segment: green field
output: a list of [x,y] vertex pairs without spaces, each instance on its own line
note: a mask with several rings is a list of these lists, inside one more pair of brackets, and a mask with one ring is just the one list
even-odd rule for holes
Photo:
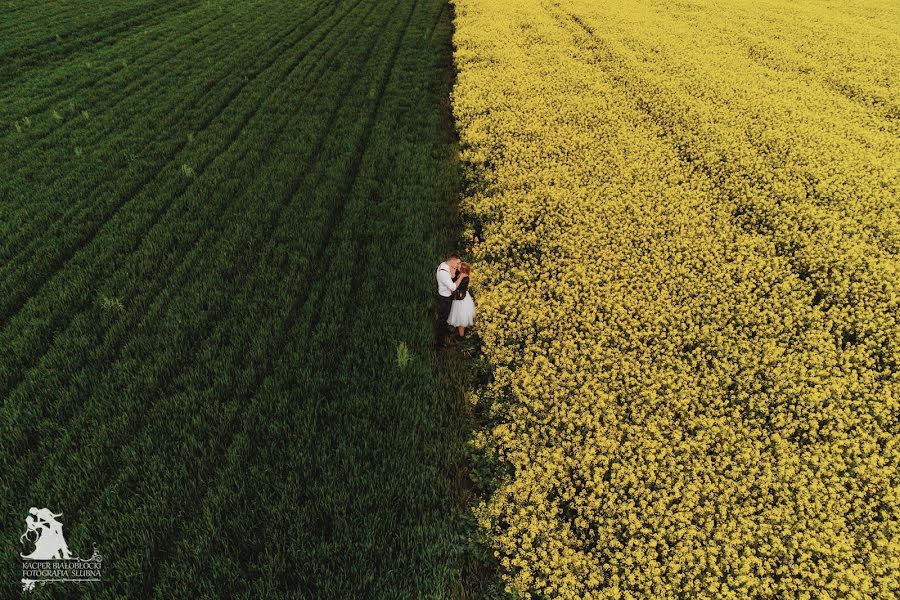
[[[434,266],[460,235],[453,203],[463,185],[447,98],[452,82],[452,10],[445,0],[60,1],[12,0],[0,4],[0,491],[3,597],[19,595],[21,536],[29,506],[61,511],[70,550],[85,557],[95,541],[104,557],[103,583],[40,586],[30,596],[107,598],[472,597],[469,525],[454,485],[467,433],[461,392],[468,380],[464,363],[437,359],[431,350],[430,309]],[[408,363],[397,358],[401,343],[410,349]]]

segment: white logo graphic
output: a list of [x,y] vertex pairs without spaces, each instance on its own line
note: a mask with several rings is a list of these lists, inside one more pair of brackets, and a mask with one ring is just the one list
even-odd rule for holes
[[26,532],[20,537],[20,541],[24,543],[31,533],[35,533],[36,537],[34,541],[35,548],[33,552],[27,555],[19,555],[23,558],[35,560],[70,559],[71,555],[62,533],[62,524],[55,519],[63,515],[55,514],[46,508],[38,510],[32,506],[26,519]]
[[56,514],[46,508],[38,509],[32,506],[25,520],[26,530],[19,540],[26,547],[33,543],[34,549],[28,554],[21,553],[23,574],[22,579],[23,591],[33,590],[36,583],[45,584],[49,582],[72,581],[82,582],[89,581],[100,581],[101,557],[95,545],[92,556],[87,559],[73,558],[63,535],[62,524],[58,519],[63,513]]

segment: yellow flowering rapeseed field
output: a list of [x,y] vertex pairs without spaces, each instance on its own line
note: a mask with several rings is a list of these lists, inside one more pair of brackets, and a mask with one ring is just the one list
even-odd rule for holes
[[496,482],[477,510],[510,590],[526,597],[601,598],[893,598],[900,595],[900,499],[898,405],[900,398],[900,260],[900,3],[890,0],[455,0],[457,81],[451,98],[472,186],[464,205],[478,280],[479,330],[494,378],[472,397],[488,413],[487,424],[472,439],[478,453],[495,461]]

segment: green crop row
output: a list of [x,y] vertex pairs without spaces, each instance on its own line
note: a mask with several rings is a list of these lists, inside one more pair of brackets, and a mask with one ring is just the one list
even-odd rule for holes
[[[0,318],[7,318],[16,312],[25,298],[32,294],[84,246],[93,240],[108,222],[124,218],[118,211],[123,208],[147,212],[147,206],[136,201],[157,186],[173,185],[177,188],[190,180],[191,173],[200,172],[216,153],[200,154],[201,146],[185,134],[174,138],[170,135],[161,137],[157,147],[147,146],[147,157],[136,157],[125,166],[124,178],[94,182],[94,188],[82,190],[79,200],[63,219],[44,228],[45,234],[8,262],[4,280],[0,277],[0,287],[9,293],[0,311]],[[316,25],[308,25],[305,30],[264,54],[264,61],[246,76],[230,72],[216,89],[196,90],[198,102],[180,115],[180,120],[197,129],[196,138],[211,133],[207,130],[213,127],[221,148],[227,147],[229,139],[241,130],[239,119],[250,111],[236,100],[245,89],[255,90],[251,83],[264,81],[273,88],[291,66],[291,62],[278,60],[284,51],[305,38]],[[127,139],[152,138],[156,125],[151,122],[141,122],[121,129],[117,136]],[[164,210],[172,196],[156,198]],[[118,244],[130,242],[131,238],[114,240]],[[316,43],[315,37],[303,43]],[[97,153],[111,151],[107,147]],[[103,161],[98,155],[96,162]]]
[[[114,297],[132,310],[131,317],[137,319],[143,316],[144,307],[153,300],[160,287],[166,284],[166,276],[177,267],[181,281],[192,274],[187,268],[193,263],[184,259],[186,253],[195,260],[199,257],[220,256],[219,251],[207,247],[214,243],[222,244],[223,240],[216,237],[218,227],[245,223],[249,216],[246,211],[259,210],[252,195],[262,186],[271,186],[272,171],[265,165],[279,155],[264,154],[284,126],[284,122],[272,118],[281,107],[290,107],[292,81],[282,81],[279,94],[268,99],[267,110],[257,110],[238,143],[219,156],[208,174],[200,174],[178,206],[180,210],[167,215],[167,220],[161,220],[135,254],[116,271],[106,268],[110,276],[105,283],[94,282],[99,289],[96,296],[86,296],[84,322],[93,323],[103,311],[102,297]],[[85,338],[77,318],[69,330],[54,337],[54,349],[60,357],[71,356],[75,348],[67,344],[67,333],[87,344],[85,350],[106,347],[94,338]],[[229,187],[215,190],[216,200],[231,203],[237,213],[232,216],[228,211],[229,205],[209,204],[205,197],[210,187],[221,187],[224,180]],[[309,77],[308,71],[297,71],[296,84],[308,85],[312,90],[317,85],[317,77]],[[337,44],[321,60],[309,66],[320,69],[342,48]],[[32,337],[19,344],[14,341],[7,342],[10,347],[20,346],[31,349],[38,346]],[[237,189],[242,177],[248,182],[260,177],[260,183]],[[121,335],[127,335],[133,322],[121,323]],[[114,350],[116,338],[105,340]],[[135,273],[152,273],[152,276],[135,277]],[[221,136],[212,134],[211,139],[218,143]],[[302,142],[309,138],[307,133],[296,141]],[[26,388],[22,392],[27,396],[34,391]],[[295,168],[293,162],[285,162],[286,167]],[[78,363],[69,357],[68,363],[73,366]],[[104,354],[99,363],[110,359]],[[95,369],[99,366],[94,362],[88,368]],[[173,222],[179,226],[172,228],[166,226]],[[310,121],[309,126],[317,126],[318,122]],[[33,420],[34,415],[29,415],[25,422]],[[328,134],[327,130],[320,133],[320,138]],[[128,237],[120,230],[117,236]],[[32,405],[33,410],[38,411],[41,407]],[[198,137],[198,144],[206,139]],[[70,312],[73,305],[67,302]],[[73,315],[62,313],[69,318]]]
[[189,0],[180,2],[166,3],[157,8],[134,7],[120,13],[83,23],[77,31],[70,33],[71,39],[66,39],[56,33],[53,40],[41,40],[28,44],[14,46],[5,53],[0,50],[0,77],[7,78],[33,68],[51,64],[62,59],[70,59],[89,49],[113,44],[122,39],[141,27],[153,26],[168,17],[172,12],[190,9],[193,3]]
[[[242,5],[241,11],[200,8],[175,14],[153,27],[149,27],[111,46],[99,48],[92,48],[74,64],[70,61],[61,61],[36,69],[30,69],[19,76],[0,85],[0,118],[6,125],[0,139],[9,144],[27,141],[26,147],[34,139],[68,123],[86,109],[90,117],[95,117],[112,100],[125,100],[130,94],[122,92],[134,82],[152,78],[155,72],[171,68],[169,62],[173,57],[196,48],[204,35],[216,35],[221,38],[225,20],[232,20],[246,14]],[[246,7],[262,6],[262,0]],[[54,109],[62,120],[52,114]]]
[[[285,39],[290,34],[302,35],[311,29],[307,18],[285,28],[274,44],[265,34],[267,24],[260,22],[245,31],[220,33],[221,44],[211,45],[207,54],[184,57],[178,69],[169,68],[156,73],[152,82],[142,93],[129,89],[125,101],[118,104],[109,114],[96,119],[84,119],[78,129],[58,130],[56,136],[16,153],[26,155],[22,170],[10,174],[11,199],[29,212],[9,222],[30,225],[38,221],[45,226],[62,218],[67,222],[77,219],[75,210],[92,205],[98,181],[108,181],[114,190],[123,184],[114,178],[129,175],[127,169],[139,166],[142,158],[154,166],[153,158],[170,158],[174,148],[182,148],[190,142],[193,132],[202,128],[205,106],[199,103],[206,97],[217,97],[222,94],[236,95],[249,79],[273,63],[285,46],[300,37]],[[230,61],[203,65],[202,60],[235,45],[249,34],[260,46],[240,46]],[[260,68],[242,76],[234,68],[251,60],[261,53],[265,61]],[[21,247],[18,236],[34,239],[33,232],[26,231],[6,232],[7,247]],[[68,179],[60,179],[55,171],[34,168],[47,162],[67,165]],[[50,213],[35,210],[33,196],[36,192]],[[160,85],[167,85],[178,91],[170,97],[160,96]],[[71,150],[81,146],[85,153],[81,160]],[[135,135],[140,127],[146,132],[144,138]],[[185,129],[181,136],[173,137],[172,131]],[[126,121],[122,115],[134,115]],[[204,81],[204,86],[192,82]],[[82,200],[73,203],[72,197]]]
[[14,9],[5,11],[0,32],[11,45],[20,44],[37,45],[42,42],[55,41],[55,35],[68,34],[83,27],[85,22],[106,15],[112,15],[133,9],[138,3],[122,0],[106,3],[99,7],[83,0],[79,2],[67,2],[65,6],[53,5],[49,3],[35,3],[23,4],[18,7],[7,7]]

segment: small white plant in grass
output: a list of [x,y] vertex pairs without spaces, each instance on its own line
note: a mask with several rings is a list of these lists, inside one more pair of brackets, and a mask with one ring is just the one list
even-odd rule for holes
[[54,108],[51,112],[51,113],[53,117],[56,121],[62,121],[63,119],[62,115],[55,109]]
[[187,164],[182,164],[181,169],[184,175],[188,177],[193,177],[195,176],[195,172],[193,168],[189,165]]
[[81,113],[81,115],[84,119],[89,120],[89,115],[88,111],[84,110],[82,110]]
[[405,342],[402,341],[398,343],[397,350],[397,362],[398,366],[401,370],[406,368],[409,362],[410,358],[410,352],[408,347]]
[[77,157],[81,157],[83,153],[81,149],[81,148],[76,146],[74,149],[74,152]]
[[32,124],[31,118],[27,115],[23,117],[23,122],[24,122],[26,126],[30,127]]
[[19,122],[17,120],[15,123],[15,128],[19,134],[20,133],[22,132],[22,128]]
[[124,312],[124,307],[120,299],[113,297],[109,297],[105,295],[101,294],[100,297],[100,304],[101,308],[110,312]]

